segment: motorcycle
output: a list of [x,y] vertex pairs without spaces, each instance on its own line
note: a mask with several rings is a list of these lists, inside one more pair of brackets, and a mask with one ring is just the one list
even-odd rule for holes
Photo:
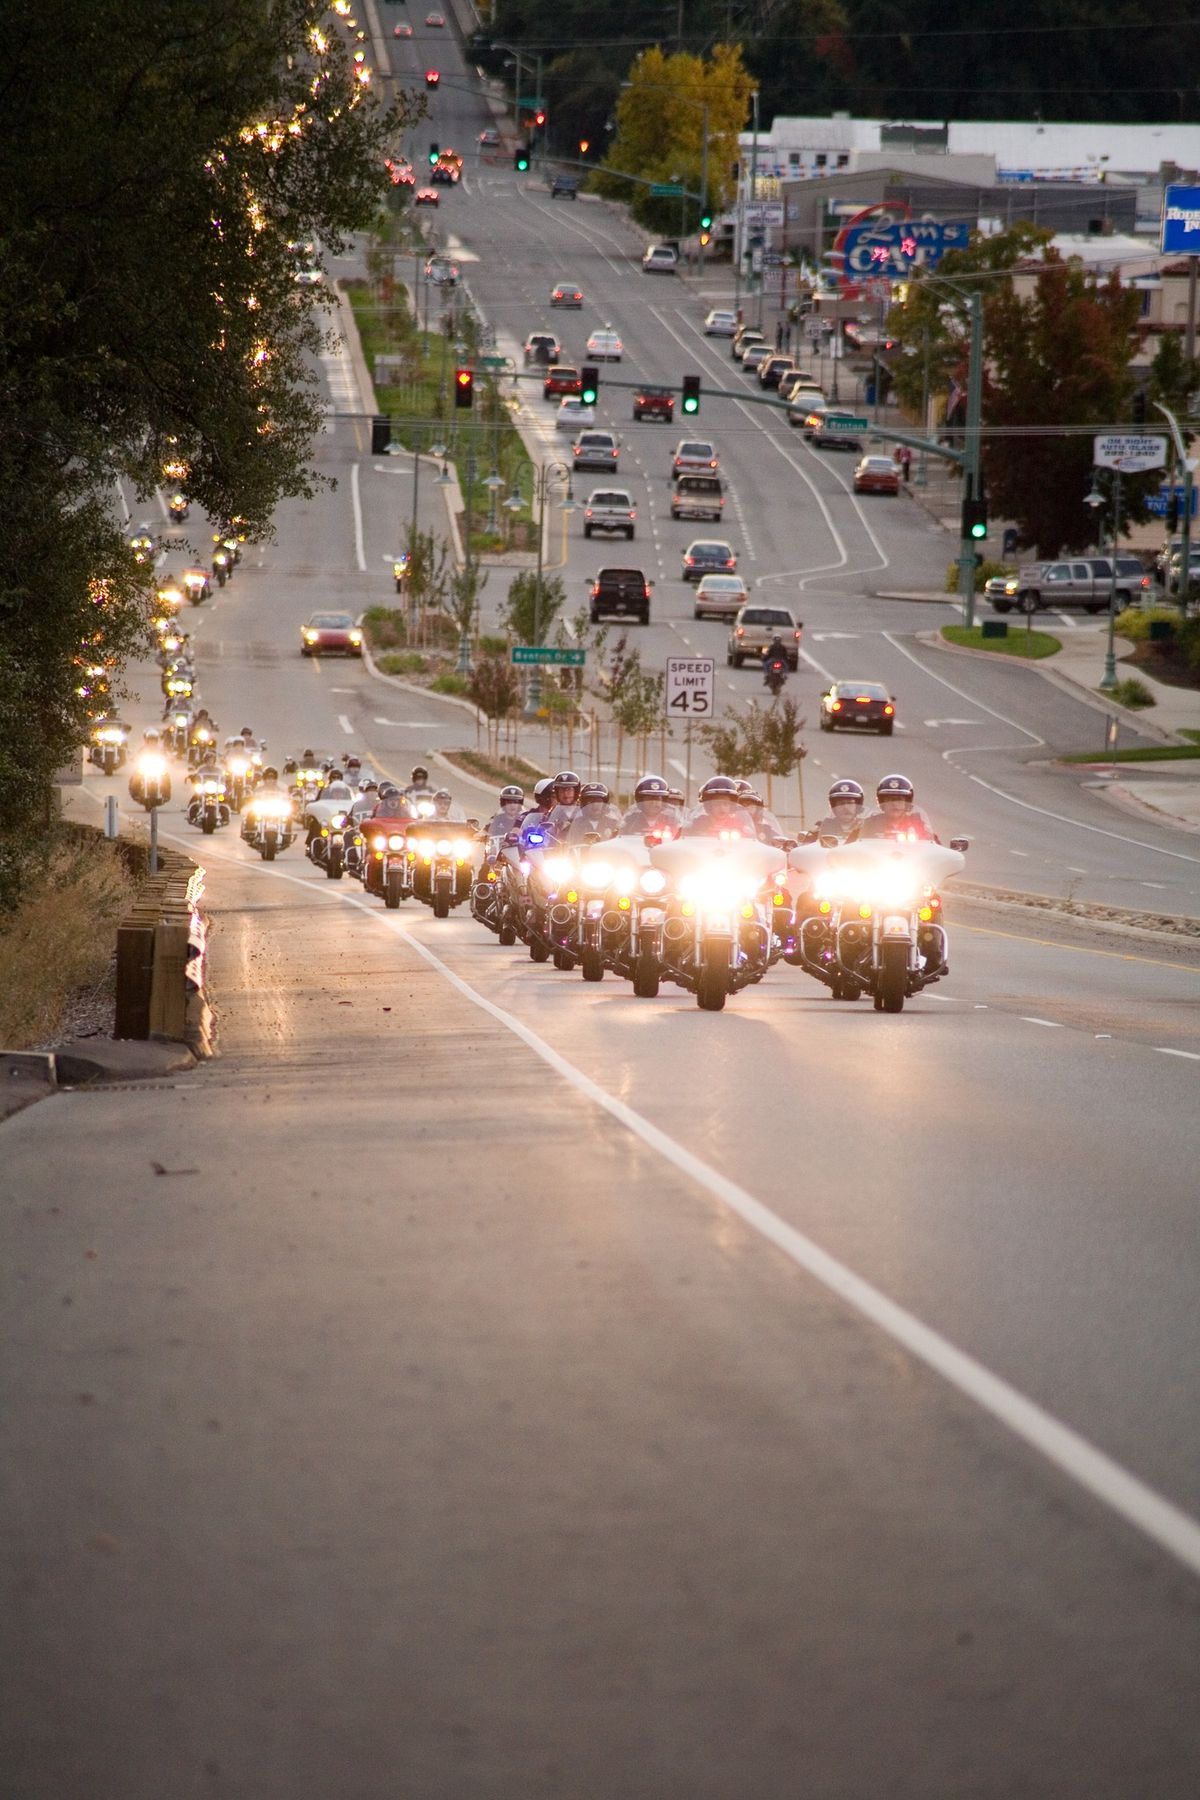
[[188,741],[188,763],[190,768],[199,767],[215,744],[216,734],[212,728],[204,723],[193,727]]
[[223,588],[232,573],[232,566],[229,552],[220,544],[214,552],[212,562],[212,573],[217,582],[219,588]]
[[161,684],[166,704],[171,705],[192,698],[195,690],[195,675],[191,665],[180,659],[173,659],[162,671]]
[[504,836],[493,835],[487,838],[482,862],[471,891],[470,908],[472,917],[496,934],[502,944],[510,945],[515,942],[516,932],[505,916],[506,893],[505,888]]
[[171,795],[171,777],[166,756],[157,751],[147,749],[139,755],[129,780],[130,797],[148,812],[169,802]]
[[347,840],[356,834],[347,808],[338,802],[316,802],[309,812],[310,835],[306,844],[306,853],[315,866],[323,867],[328,880],[341,879],[347,867]]
[[185,495],[179,491],[171,495],[168,501],[168,510],[172,521],[176,523],[182,523],[189,517],[190,503]]
[[172,710],[169,706],[164,715],[164,741],[170,754],[182,757],[187,755],[193,720],[190,708],[177,708]]
[[244,840],[252,845],[264,862],[274,860],[277,852],[290,846],[294,836],[293,809],[288,796],[277,789],[256,793],[248,802],[242,816],[241,834]]
[[770,692],[773,698],[777,698],[782,691],[788,677],[788,667],[786,659],[777,657],[766,663],[764,670],[764,684]]
[[773,912],[775,878],[785,864],[782,850],[739,835],[726,838],[681,838],[651,849],[651,864],[668,876],[673,894],[663,925],[663,975],[695,994],[699,1008],[709,1011],[722,1010],[729,995],[764,978],[774,951]]
[[226,798],[225,785],[222,777],[206,776],[193,782],[194,793],[187,812],[188,823],[197,825],[205,835],[212,835],[219,826],[230,824],[231,814]]
[[803,846],[789,853],[789,864],[811,876],[813,911],[801,921],[794,960],[830,988],[834,999],[853,1000],[868,992],[877,1011],[899,1013],[907,999],[949,972],[947,935],[941,916],[940,885],[964,868],[967,839],[955,838],[946,846],[898,833],[897,837],[819,846],[824,867],[813,854],[817,846]]
[[253,776],[253,766],[250,756],[245,753],[233,752],[226,761],[224,773],[228,798],[233,811],[240,813],[251,787]]
[[396,594],[403,594],[405,581],[409,571],[411,558],[409,552],[402,552],[393,559],[393,575]]
[[112,777],[126,763],[129,727],[120,722],[109,719],[101,719],[93,728],[91,745],[88,752],[89,760],[107,777]]
[[428,821],[414,821],[406,832],[406,851],[411,859],[410,882],[412,894],[432,908],[435,918],[445,919],[452,908],[468,898],[473,882],[471,825],[449,820],[433,819]]
[[556,895],[548,910],[549,927],[555,943],[570,954],[572,964],[578,963],[584,981],[599,982],[626,945],[638,872],[636,859],[627,843],[620,845],[610,839],[555,853],[546,859],[546,877],[556,885]]
[[211,581],[209,576],[204,570],[192,568],[184,571],[180,579],[180,584],[189,602],[193,605],[199,605],[211,596]]

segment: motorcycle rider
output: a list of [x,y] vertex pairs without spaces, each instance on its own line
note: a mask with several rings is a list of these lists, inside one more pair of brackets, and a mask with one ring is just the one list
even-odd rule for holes
[[782,639],[777,633],[766,651],[764,659],[764,684],[777,693],[786,681],[789,671],[788,652]]
[[678,835],[680,824],[680,811],[669,802],[670,788],[661,776],[647,775],[635,785],[634,803],[626,812],[621,822],[620,835],[656,836],[660,842]]
[[524,807],[524,792],[518,785],[510,784],[501,789],[499,797],[499,809],[488,821],[484,827],[481,835],[486,838],[498,837],[503,838],[519,824]]
[[[274,766],[268,766],[263,769],[255,797],[260,798],[268,795],[286,797],[286,790],[280,785],[279,772]],[[256,822],[253,810],[248,808],[241,814],[241,837],[248,841],[253,837],[256,827]],[[291,832],[292,826],[290,821],[286,829]]]
[[581,789],[579,809],[566,834],[566,843],[570,845],[583,844],[593,838],[604,840],[614,837],[621,828],[621,815],[611,803],[610,790],[602,782],[586,783]]
[[853,841],[858,836],[863,814],[865,795],[859,783],[849,778],[839,778],[829,787],[827,799],[829,813],[817,822],[804,836],[803,842],[815,842],[826,837],[834,837],[843,842]]
[[739,802],[750,814],[755,826],[755,834],[760,841],[775,846],[790,845],[791,840],[787,839],[777,818],[766,806],[762,798],[749,784],[738,781]]
[[[223,772],[217,760],[215,747],[210,747],[203,758],[188,777],[193,791],[187,810],[187,822],[195,824],[204,804],[203,788],[205,781],[216,781],[224,787]],[[223,798],[219,804],[221,823],[228,823],[230,809]]]
[[521,817],[518,823],[519,837],[522,852],[529,848],[531,834],[545,843],[550,838],[549,821],[555,805],[554,778],[543,778],[536,783],[533,792],[533,804]]
[[465,809],[453,801],[452,796],[448,790],[442,788],[435,791],[432,797],[434,809],[432,817],[436,820],[444,820],[448,822],[465,823],[466,819]]
[[699,792],[699,804],[682,828],[681,836],[737,836],[752,838],[756,836],[753,819],[748,811],[739,803],[736,782],[730,776],[716,775],[704,783]]
[[882,777],[876,788],[877,811],[863,819],[858,834],[860,840],[893,837],[915,838],[940,843],[926,814],[915,805],[915,791],[911,780],[901,773],[893,773]]
[[554,778],[554,807],[549,820],[549,828],[558,841],[564,840],[578,812],[581,787],[580,777],[573,771],[560,771]]
[[410,782],[405,790],[406,795],[410,798],[429,789],[430,783],[429,771],[424,765],[418,764],[413,767],[411,771]]

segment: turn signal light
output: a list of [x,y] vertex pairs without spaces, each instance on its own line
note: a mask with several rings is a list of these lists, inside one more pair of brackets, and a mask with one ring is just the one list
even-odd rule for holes
[[869,919],[873,910],[869,904],[864,903],[859,906],[859,916],[864,919]]
[[933,907],[926,905],[919,909],[919,917],[922,922],[927,922],[931,920],[933,916]]

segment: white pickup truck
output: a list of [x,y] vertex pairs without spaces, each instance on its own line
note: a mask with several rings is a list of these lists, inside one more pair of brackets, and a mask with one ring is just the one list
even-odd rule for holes
[[636,510],[630,493],[624,490],[607,488],[593,490],[584,507],[583,536],[590,539],[595,532],[620,534],[632,542],[635,535]]

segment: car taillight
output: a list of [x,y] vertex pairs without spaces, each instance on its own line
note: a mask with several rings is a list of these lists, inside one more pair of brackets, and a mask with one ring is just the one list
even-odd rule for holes
[[738,625],[736,629],[735,635],[743,636],[745,632],[745,627]]
[[692,567],[695,563],[695,559],[690,556],[685,557],[685,562],[688,567]]

